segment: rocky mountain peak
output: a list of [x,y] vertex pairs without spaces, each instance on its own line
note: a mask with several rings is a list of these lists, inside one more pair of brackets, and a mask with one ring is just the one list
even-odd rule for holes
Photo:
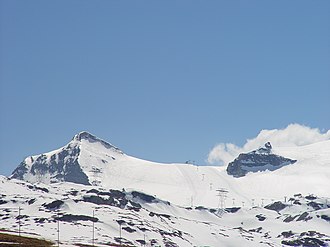
[[265,148],[270,149],[272,149],[272,146],[270,142],[268,142],[265,144]]
[[[98,165],[107,162],[106,159],[110,157],[112,162],[114,160],[116,155],[123,155],[123,152],[119,149],[111,144],[85,131],[83,131],[75,135],[71,141],[65,146],[57,150],[51,152],[29,157],[23,160],[17,168],[12,173],[11,178],[14,178],[34,183],[35,182],[51,183],[62,182],[69,182],[87,185],[91,184],[88,174],[90,171],[89,169],[99,170]],[[88,154],[89,159],[92,158],[97,159],[98,155],[93,152],[101,148],[101,152],[105,154],[101,162],[102,163],[96,163],[90,164],[90,159],[87,163],[82,156],[83,153]],[[107,150],[102,149],[103,145]]]
[[85,140],[89,142],[90,143],[99,143],[101,144],[108,149],[112,149],[119,153],[123,154],[123,153],[120,149],[109,143],[101,139],[90,133],[86,131],[82,131],[74,136],[72,140],[75,141],[82,142],[80,141]]
[[251,153],[264,154],[271,154],[272,152],[272,146],[270,142],[268,142],[263,145],[265,146],[263,146],[258,149],[251,152]]
[[241,177],[245,176],[249,172],[256,172],[268,170],[271,171],[275,170],[287,165],[292,164],[296,162],[296,160],[292,160],[272,153],[272,146],[270,142],[266,142],[264,146],[256,150],[252,151],[248,153],[243,153],[238,156],[235,160],[228,164],[227,170],[227,174],[236,177]]
[[97,140],[98,138],[90,133],[86,131],[82,131],[80,132],[73,137],[74,140],[79,141],[84,140],[82,139],[89,140]]

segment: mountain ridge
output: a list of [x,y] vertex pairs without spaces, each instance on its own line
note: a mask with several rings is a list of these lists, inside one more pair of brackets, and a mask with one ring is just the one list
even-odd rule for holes
[[86,140],[92,143],[94,142],[98,142],[102,144],[105,147],[111,149],[113,149],[120,153],[123,153],[123,151],[119,149],[119,148],[104,140],[86,131],[81,131],[72,138],[72,141],[76,141],[81,142],[82,140]]
[[[126,188],[136,189],[180,205],[203,205],[214,207],[219,204],[215,192],[216,188],[228,188],[231,197],[252,204],[252,198],[259,201],[263,198],[270,200],[275,198],[280,200],[288,193],[294,194],[298,191],[305,194],[317,192],[321,196],[328,195],[326,187],[330,185],[327,177],[329,173],[329,160],[330,140],[321,143],[307,146],[286,148],[272,147],[272,153],[293,159],[298,160],[295,164],[288,165],[274,171],[261,171],[247,174],[243,177],[235,178],[227,174],[226,167],[208,166],[198,166],[190,164],[166,164],[143,160],[128,155],[114,146],[87,132],[79,132],[65,147],[46,153],[27,157],[15,171],[11,177],[25,180],[31,182],[53,183],[66,181],[107,188],[119,189]],[[275,189],[274,184],[280,184],[283,189]],[[181,192],[181,196],[177,196],[177,191]],[[51,172],[46,173],[49,167]],[[292,183],[295,179],[299,182]],[[259,186],[264,187],[262,191]],[[248,183],[249,187],[243,184]],[[317,185],[314,181],[318,181]]]

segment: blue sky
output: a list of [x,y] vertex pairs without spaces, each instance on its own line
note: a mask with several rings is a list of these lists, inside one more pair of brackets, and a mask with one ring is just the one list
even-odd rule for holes
[[26,156],[49,151],[64,145],[79,131],[86,130],[114,144],[130,155],[161,162],[182,162],[193,159],[200,164],[205,164],[209,152],[218,142],[231,142],[241,146],[249,138],[256,136],[261,129],[284,128],[291,123],[298,123],[328,131],[330,123],[329,107],[330,103],[330,1],[131,1],[34,1],[0,0],[0,174],[8,175]]

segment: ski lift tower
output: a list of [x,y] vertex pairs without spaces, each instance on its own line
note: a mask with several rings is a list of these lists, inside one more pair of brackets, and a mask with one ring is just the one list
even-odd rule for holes
[[224,188],[221,188],[216,190],[217,192],[217,196],[219,196],[218,210],[217,213],[219,216],[222,216],[225,210],[225,201],[227,197],[228,191],[228,190]]

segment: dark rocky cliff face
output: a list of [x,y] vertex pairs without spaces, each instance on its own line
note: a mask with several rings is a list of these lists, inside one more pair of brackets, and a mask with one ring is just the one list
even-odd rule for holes
[[70,182],[87,185],[90,185],[89,180],[87,176],[82,170],[78,161],[80,150],[78,146],[68,145],[59,152],[47,158],[47,156],[43,154],[34,159],[30,157],[32,163],[31,170],[27,169],[27,166],[24,160],[13,172],[10,178],[17,178],[15,179],[25,180],[24,176],[28,173],[38,178],[46,175],[50,175],[50,182],[59,182],[63,181]]
[[241,177],[245,176],[249,172],[255,172],[268,170],[272,171],[280,168],[287,165],[292,164],[296,162],[296,160],[289,159],[278,155],[272,154],[272,146],[268,141],[264,146],[258,149],[248,153],[243,153],[238,156],[235,160],[228,165],[227,170],[227,174],[236,177]]

